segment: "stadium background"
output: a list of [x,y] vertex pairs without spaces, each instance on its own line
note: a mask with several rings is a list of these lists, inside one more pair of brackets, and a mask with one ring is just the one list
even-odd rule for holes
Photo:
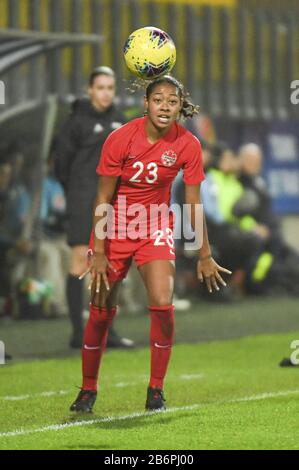
[[[0,147],[2,154],[6,154],[12,148],[21,148],[25,156],[23,172],[35,203],[26,225],[27,237],[39,241],[42,236],[39,216],[39,201],[43,178],[52,138],[68,112],[71,99],[85,92],[87,79],[91,69],[98,64],[107,64],[115,69],[118,79],[118,99],[129,117],[140,113],[142,95],[132,95],[126,90],[131,79],[122,59],[122,47],[129,33],[137,28],[151,23],[166,30],[175,38],[178,55],[175,73],[187,86],[194,100],[200,104],[202,115],[207,117],[200,130],[207,141],[225,140],[235,149],[244,142],[252,140],[262,145],[265,153],[265,173],[274,201],[274,207],[282,216],[286,237],[294,246],[298,246],[299,178],[299,133],[298,129],[299,107],[290,102],[290,83],[299,76],[298,48],[299,38],[297,1],[286,1],[282,7],[281,2],[221,0],[209,1],[83,0],[0,0],[1,13],[0,20],[1,45],[0,78],[5,83],[5,104],[1,105],[0,128],[2,137]],[[281,139],[283,147],[286,138],[296,153],[279,159],[270,144],[272,136]],[[34,261],[30,260],[31,270],[35,272]],[[36,351],[33,343],[32,354]]]
[[[265,154],[264,174],[273,198],[275,212],[281,216],[286,239],[298,250],[299,211],[299,106],[291,103],[291,82],[299,78],[299,9],[297,1],[239,0],[6,0],[0,0],[0,80],[5,84],[5,103],[0,105],[0,154],[4,155],[16,148],[25,155],[23,172],[35,203],[26,227],[26,236],[38,244],[42,236],[39,206],[43,180],[52,139],[66,115],[72,98],[84,93],[88,75],[94,66],[104,64],[114,68],[118,78],[118,100],[128,117],[137,116],[141,109],[141,95],[130,95],[126,89],[131,78],[122,59],[122,47],[129,33],[135,29],[151,24],[166,30],[175,40],[178,56],[174,74],[185,83],[195,101],[200,104],[202,116],[201,131],[208,142],[223,140],[236,150],[243,142],[254,141],[262,146]],[[178,315],[178,343],[193,343],[234,338],[251,335],[298,331],[298,300],[284,298],[243,299],[232,304],[195,303],[190,310]],[[0,337],[16,362],[34,359],[62,358],[72,355],[67,348],[69,328],[65,317],[48,321],[16,321],[4,316],[0,321]],[[147,344],[147,318],[143,315],[127,315],[125,311],[117,321],[121,332],[133,338],[139,347]],[[282,355],[290,353],[287,341],[271,360],[278,362]],[[284,144],[291,152],[283,151],[281,159],[273,144],[284,150]],[[35,259],[29,259],[32,273],[36,273]],[[23,270],[28,263],[26,257],[19,260]]]
[[[279,162],[267,144],[268,137],[273,134],[280,136],[287,135],[298,138],[296,122],[299,115],[299,106],[291,104],[291,82],[299,76],[298,47],[298,7],[294,1],[286,1],[283,5],[265,0],[261,2],[228,0],[218,1],[193,1],[101,0],[37,0],[0,0],[1,14],[0,23],[2,42],[13,38],[13,32],[6,29],[18,29],[19,39],[24,39],[21,50],[13,52],[6,57],[4,48],[0,75],[5,85],[6,106],[1,106],[1,128],[5,129],[5,122],[12,113],[20,115],[22,108],[34,110],[50,93],[64,99],[71,94],[82,94],[89,72],[96,64],[104,63],[114,68],[119,79],[119,97],[125,108],[136,102],[126,91],[129,75],[121,56],[122,47],[129,33],[140,26],[154,24],[168,31],[175,38],[178,54],[177,65],[174,72],[185,84],[202,111],[212,117],[218,139],[226,140],[236,147],[244,140],[253,139],[263,144],[266,154],[266,169],[272,193],[275,197],[275,207],[280,213],[297,213],[299,188],[298,162],[295,158]],[[71,43],[58,36],[33,37],[30,31],[41,31],[45,34],[67,32],[72,34]],[[11,132],[15,136],[14,128],[9,124]],[[101,39],[93,35],[102,35]],[[34,126],[34,117],[30,121]]]
[[[27,223],[27,237],[40,238],[39,202],[42,178],[46,171],[46,165],[52,138],[68,112],[70,99],[85,93],[87,79],[91,69],[98,64],[105,64],[114,68],[118,77],[118,99],[128,116],[134,116],[140,112],[142,95],[132,95],[126,90],[131,79],[122,59],[122,47],[129,33],[137,28],[151,23],[168,31],[175,40],[178,56],[174,72],[186,85],[195,101],[200,104],[202,116],[206,116],[201,131],[207,141],[224,140],[235,149],[245,141],[254,141],[263,146],[265,154],[265,174],[273,197],[275,210],[283,216],[286,239],[296,247],[297,243],[299,203],[299,107],[290,102],[290,83],[299,76],[299,9],[296,1],[274,2],[265,0],[260,2],[228,0],[203,1],[92,0],[0,0],[0,38],[0,78],[5,84],[5,104],[1,106],[0,124],[1,138],[0,150],[5,154],[11,147],[22,148],[25,158],[23,171],[29,181],[35,206]],[[290,150],[289,156],[283,150],[286,144]]]

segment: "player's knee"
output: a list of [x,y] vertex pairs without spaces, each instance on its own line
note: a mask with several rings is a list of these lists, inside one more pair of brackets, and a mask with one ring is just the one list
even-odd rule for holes
[[149,303],[153,306],[160,307],[168,306],[172,304],[172,296],[168,294],[160,293],[162,294],[155,295],[151,297],[151,302]]

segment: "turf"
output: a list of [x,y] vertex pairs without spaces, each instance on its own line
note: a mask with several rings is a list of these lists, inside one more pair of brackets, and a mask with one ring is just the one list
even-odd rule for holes
[[[183,312],[176,311],[176,343],[202,342],[235,338],[252,335],[288,332],[299,328],[298,313],[298,299],[286,298],[275,298],[252,298],[230,304],[221,304],[195,301],[190,310]],[[15,361],[38,358],[69,357],[71,352],[68,346],[70,331],[70,326],[67,318],[46,321],[0,321],[0,340],[4,341],[8,352],[13,355]],[[131,315],[124,311],[116,320],[116,328],[119,333],[133,339],[138,347],[148,345],[149,318],[147,314]]]
[[[290,343],[299,337],[299,330],[294,332],[254,336],[245,338],[199,344],[178,344],[174,350],[165,391],[169,411],[165,413],[147,414],[143,412],[149,364],[149,353],[146,348],[128,352],[118,351],[108,352],[103,363],[101,390],[93,415],[85,417],[79,416],[72,417],[67,408],[77,393],[74,384],[79,384],[80,370],[80,360],[76,357],[51,360],[28,361],[0,367],[0,449],[102,449],[108,452],[117,449],[272,449],[299,449],[298,415],[299,411],[299,368],[278,368],[279,359],[290,353]],[[56,392],[58,395],[39,396],[44,392]],[[65,425],[67,427],[44,429],[48,426]]]

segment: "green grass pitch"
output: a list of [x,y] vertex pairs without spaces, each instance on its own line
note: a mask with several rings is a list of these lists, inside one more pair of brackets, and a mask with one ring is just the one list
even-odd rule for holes
[[103,361],[100,392],[93,416],[72,416],[67,410],[77,392],[75,385],[80,385],[80,360],[76,357],[24,362],[0,367],[0,449],[101,449],[107,451],[125,449],[170,449],[299,449],[299,368],[278,368],[278,361],[290,351],[289,346],[292,341],[299,338],[299,330],[289,333],[260,335],[226,341],[216,341],[200,344],[179,344],[175,347],[165,389],[168,411],[149,415],[144,412],[145,397],[149,365],[149,350],[144,348],[128,352],[118,351],[108,352]]

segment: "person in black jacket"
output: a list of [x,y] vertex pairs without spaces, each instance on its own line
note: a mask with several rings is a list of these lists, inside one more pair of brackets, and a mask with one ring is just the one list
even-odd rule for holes
[[[102,66],[92,71],[89,80],[89,98],[78,99],[74,102],[72,114],[62,128],[56,141],[55,150],[55,173],[65,190],[67,202],[67,235],[68,243],[72,249],[69,273],[67,284],[67,294],[68,306],[73,329],[73,334],[69,345],[74,348],[82,347],[83,325],[82,319],[84,292],[83,281],[78,278],[86,268],[86,259],[90,235],[92,227],[93,207],[97,189],[98,179],[96,171],[102,146],[110,133],[125,123],[125,117],[113,104],[116,87],[115,75],[112,69]],[[131,341],[124,338],[118,338],[113,329],[110,336],[110,342],[112,346],[131,346]]]

